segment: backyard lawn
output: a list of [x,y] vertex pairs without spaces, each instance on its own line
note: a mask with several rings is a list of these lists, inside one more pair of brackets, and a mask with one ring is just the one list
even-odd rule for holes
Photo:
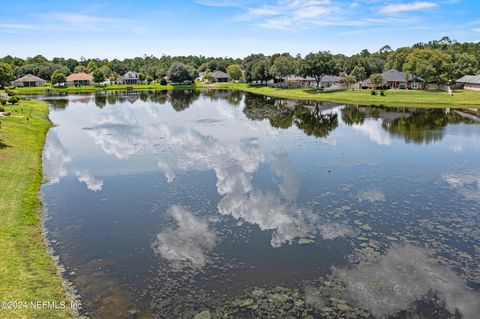
[[[41,205],[39,192],[42,181],[42,169],[41,156],[46,133],[51,124],[48,118],[48,107],[46,103],[35,100],[21,100],[16,106],[7,108],[13,116],[0,117],[0,214],[1,218],[0,227],[0,299],[2,303],[0,307],[0,318],[65,318],[72,317],[67,309],[50,310],[45,306],[40,309],[34,309],[32,305],[8,303],[4,302],[55,302],[59,305],[67,301],[61,281],[57,275],[57,271],[45,248],[41,228]],[[20,307],[23,309],[11,309]]]
[[385,96],[381,96],[377,90],[377,95],[371,95],[371,90],[345,90],[333,92],[317,92],[316,90],[308,88],[276,88],[264,86],[250,86],[246,84],[229,82],[231,83],[217,83],[209,85],[204,85],[201,87],[220,88],[234,90],[240,90],[274,97],[332,102],[356,104],[392,106],[417,107],[446,107],[469,108],[480,108],[480,92],[458,90],[453,92],[453,97],[442,91],[390,90],[385,91]]

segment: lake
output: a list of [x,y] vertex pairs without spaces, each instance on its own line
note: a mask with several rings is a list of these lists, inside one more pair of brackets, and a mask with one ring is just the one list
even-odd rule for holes
[[64,276],[74,284],[83,303],[83,313],[94,318],[345,318],[477,318],[480,311],[480,114],[471,110],[375,107],[279,99],[232,91],[191,91],[109,93],[40,97],[51,104],[50,117],[55,126],[49,130],[43,156],[46,183],[42,186],[42,198],[46,213],[45,225],[52,248],[66,270]]

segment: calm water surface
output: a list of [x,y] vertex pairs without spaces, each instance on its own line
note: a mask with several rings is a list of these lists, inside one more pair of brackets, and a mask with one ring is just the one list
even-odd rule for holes
[[44,173],[48,181],[42,188],[43,201],[48,213],[46,224],[53,247],[66,269],[66,275],[76,286],[84,304],[84,315],[100,318],[240,318],[478,318],[480,304],[480,121],[469,112],[443,109],[387,108],[285,100],[227,91],[174,91],[42,97],[51,103],[51,119],[56,126],[49,131],[44,154]]

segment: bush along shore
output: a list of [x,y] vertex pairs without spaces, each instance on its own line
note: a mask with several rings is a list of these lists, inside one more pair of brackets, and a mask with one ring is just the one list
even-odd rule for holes
[[48,105],[44,102],[32,99],[21,99],[12,106],[1,106],[0,131],[0,212],[2,219],[0,226],[0,302],[0,318],[70,318],[76,315],[76,311],[72,310],[64,288],[68,287],[59,275],[59,269],[47,252],[42,231],[40,189],[42,181],[42,152],[47,132],[51,124],[48,118]]

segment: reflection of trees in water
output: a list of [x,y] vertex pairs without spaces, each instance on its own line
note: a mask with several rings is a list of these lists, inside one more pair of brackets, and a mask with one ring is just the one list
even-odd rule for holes
[[328,136],[330,132],[334,130],[338,125],[338,115],[333,113],[325,114],[320,113],[318,108],[316,108],[312,111],[306,108],[302,107],[297,107],[295,110],[295,123],[297,127],[303,131],[308,135],[323,138]]
[[193,102],[199,98],[200,93],[194,90],[172,90],[170,93],[170,103],[174,109],[178,112],[185,110],[190,107],[193,103]]
[[247,118],[251,120],[263,120],[268,119],[270,123],[273,127],[285,129],[289,128],[293,123],[294,110],[291,108],[279,103],[273,98],[257,95],[247,94],[245,97],[245,106],[243,111]]
[[245,106],[243,111],[247,117],[252,120],[261,120],[268,119],[271,125],[276,128],[286,129],[290,127],[294,124],[308,135],[319,137],[325,137],[338,126],[338,119],[336,114],[324,114],[320,113],[318,105],[312,110],[297,103],[287,100],[280,100],[264,96],[249,94],[245,96]]
[[95,105],[100,108],[102,108],[106,105],[107,101],[107,98],[105,94],[101,93],[96,93],[94,99]]
[[358,124],[363,124],[367,115],[364,112],[360,111],[358,107],[353,105],[349,105],[342,108],[341,113],[341,117],[343,122],[349,125]]
[[69,104],[69,100],[67,99],[53,99],[48,101],[52,109],[53,108],[55,110],[64,110]]
[[226,100],[228,101],[228,103],[234,106],[238,106],[241,103],[242,99],[244,93],[240,91],[225,90],[213,89],[204,89],[200,91],[203,95],[209,98],[213,101]]
[[418,144],[438,141],[443,138],[443,129],[449,124],[461,124],[459,123],[471,124],[475,122],[471,119],[465,118],[454,112],[447,112],[443,109],[419,109],[412,112],[411,116],[399,118],[391,121],[383,120],[382,127],[393,136],[403,137],[406,142],[413,142]]
[[443,138],[443,130],[449,124],[460,124],[458,123],[471,124],[475,122],[454,112],[450,112],[445,109],[427,109],[405,108],[395,108],[375,106],[363,106],[349,105],[342,108],[341,113],[343,122],[348,125],[359,125],[364,124],[366,118],[382,119],[382,128],[393,136],[402,137],[407,142],[413,142],[418,144],[438,141]]

